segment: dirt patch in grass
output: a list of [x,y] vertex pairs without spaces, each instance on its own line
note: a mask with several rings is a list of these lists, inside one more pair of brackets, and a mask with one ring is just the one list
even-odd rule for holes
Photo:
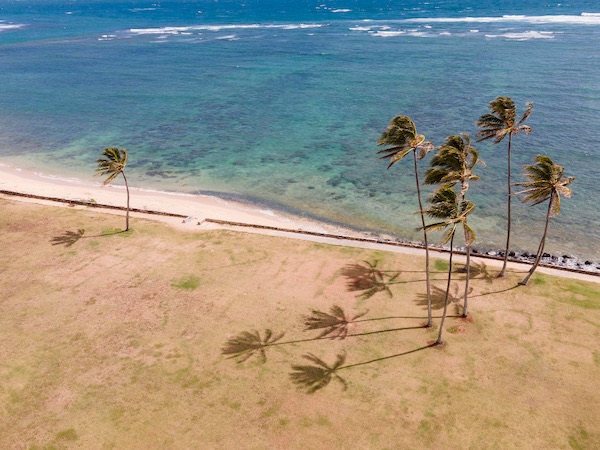
[[[0,448],[287,448],[379,448],[596,448],[600,446],[600,382],[598,377],[600,338],[600,285],[545,276],[528,287],[515,287],[523,274],[510,272],[505,279],[493,279],[493,271],[480,266],[471,282],[470,320],[448,317],[443,349],[427,347],[437,334],[420,326],[426,318],[424,260],[411,256],[225,231],[178,232],[158,223],[133,219],[130,233],[106,235],[122,225],[122,217],[82,210],[46,207],[0,200]],[[310,354],[331,368],[340,354],[346,358],[337,372],[347,386],[335,378],[313,394],[307,394],[291,380],[292,366],[311,365]],[[304,331],[307,316],[315,310],[331,314],[334,304],[340,307],[348,320],[345,339],[317,338],[323,330]],[[227,342],[248,332],[256,348],[243,363],[221,353]],[[459,308],[465,274],[455,273],[452,316]],[[444,273],[434,273],[435,285],[444,286]],[[440,309],[435,309],[435,325],[439,325]]]

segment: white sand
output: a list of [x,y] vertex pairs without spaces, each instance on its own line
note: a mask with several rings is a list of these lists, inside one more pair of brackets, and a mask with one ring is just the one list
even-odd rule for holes
[[[238,229],[249,232],[283,236],[333,244],[377,249],[423,256],[426,252],[422,249],[323,237],[269,230],[217,225],[210,223],[202,223],[207,218],[256,225],[339,235],[365,237],[347,230],[298,217],[263,210],[239,203],[231,202],[209,196],[182,194],[131,188],[131,208],[179,214],[193,218],[184,222],[181,218],[133,213],[131,217],[144,217],[167,223],[180,229],[199,230],[198,223],[202,224],[202,228],[221,228]],[[49,175],[23,170],[0,163],[0,190],[16,192],[26,194],[80,201],[89,201],[93,199],[96,203],[117,206],[126,206],[125,187],[116,183],[104,186],[100,182],[92,183],[74,179],[67,180]],[[600,283],[600,276],[573,272],[540,266],[537,271],[548,274]],[[483,263],[491,267],[501,267],[502,261],[487,258],[471,257],[474,264]],[[67,207],[64,203],[59,203],[21,197],[10,196],[15,200],[62,206]],[[531,268],[528,264],[509,262],[511,270],[525,273]],[[433,257],[446,259],[449,254],[432,250]],[[123,215],[122,211],[102,209],[103,212]],[[464,262],[464,255],[455,255],[456,261]]]

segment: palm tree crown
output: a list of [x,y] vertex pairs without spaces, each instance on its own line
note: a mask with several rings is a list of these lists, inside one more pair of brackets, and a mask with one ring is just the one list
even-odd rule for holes
[[466,133],[460,136],[456,135],[448,137],[445,143],[431,161],[431,168],[426,171],[425,176],[425,184],[443,184],[448,183],[452,185],[457,183],[461,183],[461,190],[459,194],[462,197],[468,189],[470,180],[478,180],[480,177],[473,173],[473,169],[476,164],[484,164],[479,158],[478,151],[470,145],[470,136]]
[[445,184],[433,193],[428,200],[431,205],[423,211],[425,214],[432,218],[442,220],[425,226],[427,231],[433,231],[447,229],[441,242],[442,246],[451,240],[459,224],[465,227],[465,239],[469,245],[475,240],[475,233],[466,222],[468,215],[474,210],[475,206],[472,202],[464,200],[459,201],[455,192],[452,188],[452,184]]
[[108,175],[103,184],[106,185],[116,178],[121,173],[123,173],[127,162],[128,155],[126,149],[120,149],[113,147],[104,150],[102,155],[106,157],[97,160],[98,166],[96,170],[98,176]]
[[429,141],[425,141],[425,135],[418,134],[414,122],[407,116],[401,115],[393,118],[389,123],[386,130],[382,134],[381,138],[377,141],[377,145],[391,145],[392,147],[381,150],[377,154],[383,154],[380,159],[391,159],[388,168],[397,162],[403,159],[406,155],[412,151],[416,152],[417,159],[421,159],[425,157],[427,153],[434,148],[433,144]]
[[529,165],[524,167],[525,172],[524,176],[530,180],[514,184],[526,188],[518,194],[525,194],[523,202],[536,205],[550,199],[550,217],[556,216],[560,210],[560,197],[563,196],[567,198],[571,197],[571,190],[568,186],[574,181],[575,177],[571,176],[567,177],[563,177],[564,171],[563,167],[554,163],[550,157],[543,155],[539,155],[535,157],[536,165]]
[[531,127],[523,124],[533,111],[533,103],[526,102],[527,108],[518,122],[516,122],[517,113],[514,101],[509,97],[498,97],[489,103],[490,113],[482,115],[476,124],[482,129],[477,132],[480,141],[492,139],[495,144],[499,143],[508,135],[515,135],[520,132],[531,133]]

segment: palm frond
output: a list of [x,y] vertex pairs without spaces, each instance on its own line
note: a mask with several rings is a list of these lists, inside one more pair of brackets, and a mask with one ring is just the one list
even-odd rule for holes
[[290,377],[295,384],[300,388],[306,389],[307,393],[313,393],[326,386],[334,379],[341,383],[345,391],[347,387],[346,381],[335,372],[344,366],[346,355],[344,351],[336,356],[334,364],[330,366],[321,359],[310,353],[302,356],[306,359],[315,364],[313,365],[292,365],[293,372],[290,373]]
[[463,226],[465,238],[465,243],[470,246],[474,243],[476,239],[476,235],[473,229],[465,222],[463,222]]
[[234,337],[229,339],[222,348],[222,354],[226,355],[230,358],[237,358],[237,362],[240,363],[245,361],[256,354],[262,363],[266,362],[266,358],[265,347],[272,345],[277,341],[283,337],[285,333],[278,333],[274,334],[270,329],[266,329],[264,333],[264,337],[261,337],[259,332],[255,330],[251,332],[246,331],[241,333]]
[[521,127],[522,124],[528,119],[532,112],[534,107],[533,102],[526,102],[527,109],[526,109],[518,123],[517,122],[516,127],[521,129],[518,131],[525,131],[528,135],[531,131],[531,127],[524,127],[526,126]]
[[385,149],[377,153],[387,153],[378,159],[385,159],[389,158],[390,162],[387,168],[388,170],[394,164],[399,161],[403,159],[407,154],[414,150],[410,147],[406,148],[399,147],[395,147],[391,149]]

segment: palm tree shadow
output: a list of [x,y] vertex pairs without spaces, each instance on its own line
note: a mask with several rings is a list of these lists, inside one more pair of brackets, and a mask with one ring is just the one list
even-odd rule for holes
[[53,237],[50,241],[53,246],[63,245],[67,248],[72,246],[82,238],[85,232],[85,229],[79,229],[76,231],[66,231],[61,235]]
[[348,264],[342,270],[342,275],[346,277],[347,281],[347,290],[350,292],[361,292],[356,296],[363,300],[368,299],[380,292],[385,292],[390,299],[393,295],[389,287],[400,274],[400,272],[383,271],[378,268],[379,261],[375,260],[374,262],[364,261],[365,265],[357,264]]
[[343,365],[346,357],[345,351],[337,355],[336,360],[333,364],[328,364],[311,353],[302,356],[314,364],[310,365],[292,365],[292,371],[289,376],[299,389],[303,389],[307,393],[311,394],[327,386],[333,380],[338,380],[346,391],[347,383],[345,379],[341,378],[338,372],[341,370],[370,364],[407,355],[429,348],[433,347],[437,344],[430,344],[425,346],[399,353],[353,364]]
[[511,290],[516,289],[520,286],[519,285],[515,285],[508,288],[496,291],[492,291],[486,292],[476,295],[471,296],[471,298],[478,297],[501,293],[510,291]]
[[[438,310],[444,308],[446,290],[433,285],[431,287],[431,303],[432,309]],[[449,304],[458,303],[460,300],[458,292],[459,288],[457,283],[453,283],[449,296],[448,300]],[[416,303],[420,306],[427,308],[428,304],[427,299],[427,293],[419,293],[417,298]]]
[[114,235],[124,233],[126,232],[123,230],[117,230],[100,233],[100,234],[84,236],[85,232],[85,229],[79,229],[76,231],[71,231],[67,230],[62,234],[54,237],[50,239],[52,246],[63,245],[67,248],[72,246],[76,243],[81,239],[97,237],[101,237]]
[[471,262],[470,271],[470,279],[474,279],[479,278],[488,283],[488,284],[492,284],[496,277],[496,274],[489,271],[488,266],[482,261],[475,263]]

